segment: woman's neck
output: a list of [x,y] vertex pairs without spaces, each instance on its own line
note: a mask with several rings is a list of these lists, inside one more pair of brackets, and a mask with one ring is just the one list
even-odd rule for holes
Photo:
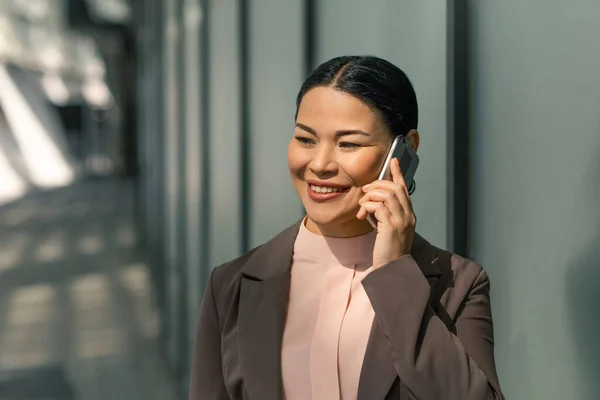
[[319,235],[328,237],[347,238],[359,236],[366,234],[374,230],[367,220],[360,220],[353,218],[355,220],[344,221],[327,224],[318,224],[311,220],[308,216],[304,223],[308,231]]

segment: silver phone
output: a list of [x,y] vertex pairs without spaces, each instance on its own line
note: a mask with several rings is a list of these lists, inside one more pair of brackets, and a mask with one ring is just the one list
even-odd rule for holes
[[[413,180],[419,163],[419,158],[411,145],[407,142],[405,137],[400,135],[395,138],[389,151],[377,180],[382,180],[384,179],[391,180],[391,173],[389,170],[390,164],[393,158],[398,158],[401,170],[401,171],[408,189],[410,189],[413,184]],[[377,221],[373,214],[368,214],[367,219],[373,227],[375,229],[377,229]]]

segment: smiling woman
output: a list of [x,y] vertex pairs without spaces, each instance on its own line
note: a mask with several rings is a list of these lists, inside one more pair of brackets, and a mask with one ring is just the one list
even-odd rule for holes
[[[410,81],[400,69],[385,60],[368,56],[337,57],[319,66],[304,83],[298,95],[295,130],[287,151],[291,179],[308,216],[265,244],[213,270],[200,313],[191,378],[190,399],[364,399],[444,399],[457,400],[502,399],[494,362],[493,333],[487,273],[477,264],[432,245],[415,233],[416,218],[398,160],[391,163],[391,180],[377,180],[394,138],[401,135],[416,152],[419,146],[417,99]],[[378,220],[376,232],[366,218],[370,213]]]
[[[310,218],[306,227],[312,232],[334,237],[356,236],[372,229],[369,224],[356,218],[358,201],[364,194],[362,187],[376,178],[393,138],[388,129],[374,111],[359,99],[331,86],[317,86],[305,94],[299,106],[294,138],[288,148],[288,161],[294,186]],[[320,193],[335,187],[345,189],[343,193],[331,198],[321,198]],[[308,199],[317,201],[339,199],[316,205]]]
[[[299,107],[294,137],[288,148],[288,161],[293,184],[310,218],[306,227],[312,232],[321,233],[327,236],[356,236],[372,229],[369,224],[356,218],[358,201],[364,194],[362,187],[376,178],[392,139],[391,135],[375,113],[359,99],[340,90],[326,86],[317,86],[304,95]],[[344,192],[339,192],[334,195],[322,194],[334,188],[343,188]]]

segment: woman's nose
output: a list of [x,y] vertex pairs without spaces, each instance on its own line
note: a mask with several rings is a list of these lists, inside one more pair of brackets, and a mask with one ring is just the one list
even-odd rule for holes
[[327,149],[323,149],[317,152],[316,152],[309,166],[312,172],[317,175],[332,174],[336,172],[338,167],[336,162],[335,157],[332,152]]

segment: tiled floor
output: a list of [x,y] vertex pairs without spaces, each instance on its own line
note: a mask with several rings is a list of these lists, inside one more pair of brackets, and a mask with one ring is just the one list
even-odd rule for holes
[[[62,374],[74,393],[43,398],[61,400],[176,399],[175,386],[165,367],[156,343],[157,321],[150,295],[149,274],[137,251],[137,239],[133,221],[133,193],[131,184],[114,180],[99,180],[81,183],[73,187],[32,195],[18,202],[0,207],[0,399],[42,399],[31,394],[27,397],[7,392],[25,386],[43,386],[43,379],[57,380],[56,376]],[[24,371],[29,373],[29,384],[13,385]],[[43,374],[34,371],[55,371]]]

